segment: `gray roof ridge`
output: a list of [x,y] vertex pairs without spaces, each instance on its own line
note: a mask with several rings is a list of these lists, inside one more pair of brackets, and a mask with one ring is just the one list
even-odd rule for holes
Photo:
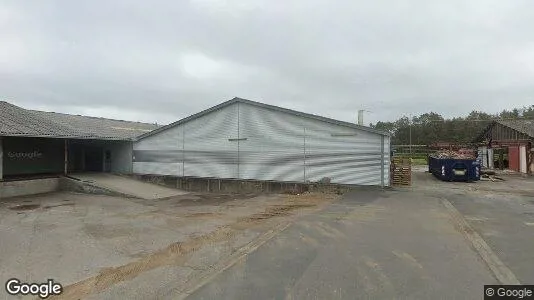
[[308,118],[312,118],[321,121],[358,129],[386,136],[390,136],[392,135],[384,131],[352,123],[321,116],[298,111],[264,103],[237,97],[233,98],[186,117],[161,127],[155,129],[151,131],[136,137],[136,140],[140,140],[157,133],[173,127],[193,119],[195,119],[218,109],[238,102],[266,108]]
[[40,113],[54,114],[63,115],[69,116],[80,117],[95,119],[105,120],[122,122],[131,123],[137,123],[145,125],[154,125],[157,123],[152,123],[137,121],[133,121],[118,119],[109,118],[92,116],[76,114],[63,113],[59,112],[48,111],[38,110],[32,110],[26,109],[29,111]]

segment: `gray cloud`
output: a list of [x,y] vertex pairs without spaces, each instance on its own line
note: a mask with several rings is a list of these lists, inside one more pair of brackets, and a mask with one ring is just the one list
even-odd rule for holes
[[25,107],[81,114],[95,114],[108,117],[167,123],[236,96],[354,122],[357,109],[367,109],[366,121],[393,120],[403,115],[435,111],[447,116],[462,115],[473,109],[495,112],[503,109],[534,104],[534,38],[529,30],[534,26],[534,5],[529,1],[474,0],[470,1],[331,1],[321,0],[269,1],[265,0],[117,1],[22,1],[6,0],[0,6],[0,97]]

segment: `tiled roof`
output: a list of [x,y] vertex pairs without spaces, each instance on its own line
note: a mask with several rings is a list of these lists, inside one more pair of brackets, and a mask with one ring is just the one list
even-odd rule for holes
[[498,120],[497,122],[503,125],[511,128],[517,131],[527,135],[532,138],[534,138],[534,120]]
[[129,140],[158,128],[159,126],[155,124],[151,124],[118,120],[67,114],[31,110],[27,110],[4,101],[0,101],[0,136],[20,136],[43,137],[73,138],[90,139]]

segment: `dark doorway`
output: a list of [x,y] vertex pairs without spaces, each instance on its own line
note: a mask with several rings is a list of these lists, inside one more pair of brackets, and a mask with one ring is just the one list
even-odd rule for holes
[[104,153],[104,172],[111,172],[111,152],[110,150],[106,150]]
[[85,156],[85,171],[97,172],[101,172],[103,171],[104,161],[103,149],[100,147],[89,146],[85,146],[84,148]]

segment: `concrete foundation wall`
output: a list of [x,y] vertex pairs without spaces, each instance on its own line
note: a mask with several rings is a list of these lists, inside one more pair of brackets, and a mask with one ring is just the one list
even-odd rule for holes
[[43,179],[26,180],[5,182],[0,182],[0,199],[4,198],[37,194],[53,192],[60,189],[60,178],[47,178]]
[[380,187],[372,186],[347,185],[326,183],[297,183],[268,181],[248,180],[226,179],[189,177],[162,176],[154,175],[131,175],[136,179],[165,186],[189,191],[202,192],[241,193],[288,193],[293,194],[302,193],[307,191],[330,192],[341,194],[351,190],[360,189],[381,189]]
[[49,178],[26,180],[4,182],[0,182],[0,199],[13,197],[24,196],[61,191],[69,191],[81,193],[126,197],[131,197],[130,195],[122,194],[122,193],[107,189],[66,177],[59,177],[55,178]]

